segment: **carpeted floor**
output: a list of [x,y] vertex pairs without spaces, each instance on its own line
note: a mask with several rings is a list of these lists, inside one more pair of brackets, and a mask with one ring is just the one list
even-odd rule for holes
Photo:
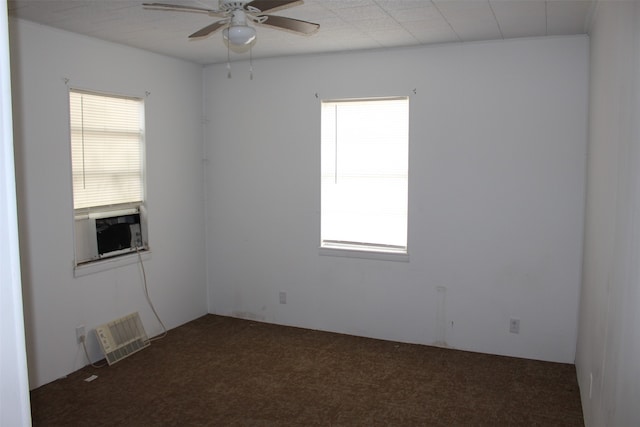
[[[110,367],[99,369],[88,367],[30,392],[34,426],[377,426],[535,425],[582,426],[583,419],[574,365],[534,361],[363,338],[268,324],[212,315],[208,315],[170,331],[164,339],[153,342],[151,346]],[[90,383],[83,380],[93,374],[99,377]]]

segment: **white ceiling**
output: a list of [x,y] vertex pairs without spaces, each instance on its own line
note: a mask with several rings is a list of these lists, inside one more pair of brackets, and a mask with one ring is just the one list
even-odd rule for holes
[[[451,42],[463,42],[536,36],[583,34],[587,32],[595,0],[313,0],[305,0],[304,4],[276,12],[274,14],[320,23],[320,30],[312,36],[301,36],[264,27],[257,28],[258,40],[252,51],[253,58],[416,45]],[[8,11],[12,16],[77,33],[155,52],[203,64],[226,62],[228,49],[222,42],[220,31],[202,40],[188,40],[188,35],[218,19],[203,14],[193,13],[146,10],[142,7],[143,0],[8,0]],[[159,2],[218,9],[218,0],[154,0]],[[249,55],[231,53],[231,60],[244,59]]]

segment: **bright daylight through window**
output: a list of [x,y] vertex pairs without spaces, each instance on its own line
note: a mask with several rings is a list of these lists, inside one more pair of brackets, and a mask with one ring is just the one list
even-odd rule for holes
[[321,248],[397,254],[407,254],[408,158],[409,99],[405,97],[393,98],[374,98],[351,100],[333,100],[323,101],[321,107]]
[[103,258],[129,253],[146,245],[146,236],[144,212],[144,102],[140,99],[114,96],[71,90],[69,95],[70,109],[70,125],[75,228],[76,242],[75,247],[76,265]]

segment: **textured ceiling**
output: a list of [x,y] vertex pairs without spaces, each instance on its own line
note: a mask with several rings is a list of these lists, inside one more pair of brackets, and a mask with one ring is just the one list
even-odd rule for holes
[[[310,36],[301,36],[264,27],[257,28],[258,39],[252,51],[253,58],[431,44],[435,43],[460,42],[539,36],[583,34],[587,32],[595,0],[308,0],[304,4],[276,12],[274,14],[320,23],[320,31]],[[226,62],[227,50],[218,31],[206,39],[188,40],[188,35],[218,19],[197,13],[145,10],[142,6],[143,0],[8,0],[9,15],[64,30],[143,49],[203,64]],[[156,0],[160,2],[217,9],[218,0]],[[231,53],[231,60],[246,58],[248,54]]]

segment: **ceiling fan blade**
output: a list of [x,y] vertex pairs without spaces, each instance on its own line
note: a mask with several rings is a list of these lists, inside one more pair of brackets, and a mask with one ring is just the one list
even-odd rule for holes
[[[319,30],[320,25],[318,24],[286,17],[269,15],[263,15],[268,18],[263,22],[257,24],[278,29],[286,30],[300,34],[309,35]],[[263,16],[260,16],[261,19]]]
[[190,39],[200,38],[208,36],[214,32],[227,25],[229,21],[227,20],[221,20],[207,26],[190,35],[189,38]]
[[304,2],[301,0],[254,0],[245,5],[245,9],[253,8],[257,9],[262,13],[271,13],[275,11],[284,9],[303,4]]
[[188,6],[172,4],[158,3],[143,3],[143,7],[146,9],[155,10],[172,11],[185,12],[204,13],[210,16],[217,16],[221,17],[225,16],[225,12],[217,10]]

